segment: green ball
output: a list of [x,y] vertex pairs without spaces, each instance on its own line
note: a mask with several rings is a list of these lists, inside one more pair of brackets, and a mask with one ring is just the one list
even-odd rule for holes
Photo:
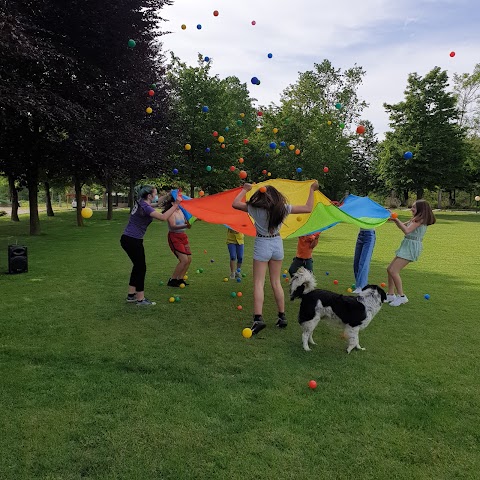
[[344,123],[340,123],[339,125],[341,129],[344,129],[345,128],[345,124]]
[[213,169],[212,168],[211,166],[206,166],[206,171],[209,172]]
[[336,103],[335,106],[336,109],[340,110],[342,108],[342,104],[340,103]]
[[236,292],[231,292],[230,296],[233,298],[236,297]]
[[136,45],[136,44],[135,40],[131,39],[128,41],[128,45],[130,48],[134,48]]
[[163,281],[159,281],[159,286],[163,286],[164,284],[164,282]]
[[242,273],[242,277],[245,278],[247,275],[244,273]]
[[356,285],[354,284],[351,285],[352,290],[355,290],[356,289]]
[[280,153],[280,149],[276,149],[275,151],[277,155],[278,154]]
[[238,126],[242,126],[243,123],[242,120],[237,120],[236,122]]
[[181,296],[176,296],[175,298],[175,302],[179,302],[181,298],[179,297]]
[[200,268],[199,271],[201,273],[203,273],[204,269],[203,271],[203,268]]

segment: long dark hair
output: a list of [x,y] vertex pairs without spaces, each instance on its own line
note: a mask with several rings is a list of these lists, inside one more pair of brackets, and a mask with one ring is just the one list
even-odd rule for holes
[[417,222],[428,226],[436,223],[436,219],[434,214],[429,203],[426,200],[420,199],[415,202],[416,209],[416,213],[413,219]]
[[161,208],[163,213],[164,213],[168,210],[173,206],[175,201],[172,194],[170,192],[164,199],[161,204]]
[[281,224],[288,214],[287,209],[287,198],[282,194],[273,186],[267,186],[265,192],[256,191],[247,203],[249,205],[256,208],[261,208],[266,210],[268,215],[268,229],[271,234]]

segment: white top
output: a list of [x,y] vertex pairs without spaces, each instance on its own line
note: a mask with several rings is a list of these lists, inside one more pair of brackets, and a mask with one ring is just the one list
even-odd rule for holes
[[[282,224],[280,224],[275,228],[273,232],[269,232],[268,227],[268,213],[266,209],[261,208],[257,208],[247,204],[248,214],[254,219],[255,223],[256,233],[260,235],[266,236],[270,236],[278,234]],[[286,206],[287,210],[287,214],[291,213],[292,206],[288,204]]]

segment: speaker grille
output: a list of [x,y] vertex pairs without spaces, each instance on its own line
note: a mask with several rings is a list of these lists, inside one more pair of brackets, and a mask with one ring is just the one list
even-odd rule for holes
[[28,268],[27,247],[18,245],[10,245],[8,248],[8,260],[9,272],[10,274],[19,273],[23,273],[28,272]]

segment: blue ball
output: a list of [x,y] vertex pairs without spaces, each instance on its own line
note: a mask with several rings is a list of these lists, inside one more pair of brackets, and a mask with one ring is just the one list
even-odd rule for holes
[[203,112],[209,112],[209,107],[207,106],[203,106],[202,109]]
[[269,154],[267,153],[266,152],[265,157],[269,157]]
[[430,299],[430,295],[429,294],[425,294],[424,297],[427,301],[428,300]]
[[328,277],[329,273],[328,270],[327,272],[325,272]]
[[403,156],[404,156],[405,159],[411,159],[413,157],[413,153],[409,151],[408,151],[406,152],[405,152]]
[[199,30],[203,27],[202,26],[201,24],[198,24],[196,28]]
[[228,132],[229,131],[229,127],[225,127],[225,132]]
[[282,277],[285,278],[287,277],[287,274],[283,273],[285,274],[282,274]]
[[256,77],[252,77],[251,79],[251,83],[255,85],[258,85],[259,83],[259,79]]
[[237,268],[236,271],[236,272],[240,273],[241,272],[241,268]]
[[205,150],[206,153],[210,153],[210,149],[208,146]]
[[270,58],[272,58],[273,57],[272,53],[268,53],[267,57]]
[[277,146],[275,142],[271,142],[269,146],[270,146],[271,149],[276,149]]
[[176,174],[174,175],[178,174],[178,169],[174,168],[173,170],[173,174]]
[[236,279],[237,283],[239,283],[243,280],[239,277],[237,278]]
[[210,60],[210,59],[207,55],[205,58],[204,56],[204,61],[207,62],[211,61]]
[[302,172],[302,168],[298,167],[296,170],[297,173],[301,173]]
[[286,146],[286,142],[285,141],[281,141],[280,144],[280,146],[285,147]]
[[213,263],[214,263],[214,259],[211,259],[210,262]]

